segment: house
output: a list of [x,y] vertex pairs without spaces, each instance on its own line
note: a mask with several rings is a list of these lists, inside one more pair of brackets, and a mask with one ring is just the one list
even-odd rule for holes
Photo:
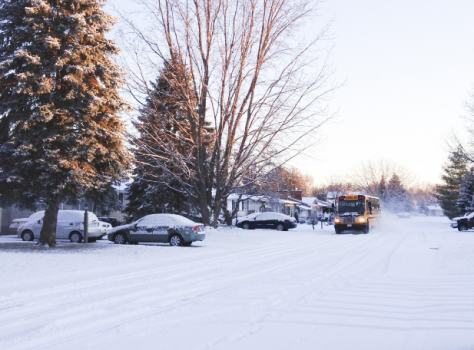
[[438,205],[428,205],[427,208],[427,215],[430,216],[444,216],[444,214],[442,208]]
[[301,200],[301,191],[296,190],[294,191],[282,191],[278,192],[276,197],[245,195],[231,194],[227,199],[227,210],[233,212],[238,204],[237,217],[248,215],[249,213],[269,211],[282,213],[294,217],[297,212],[300,219],[304,219],[310,217],[311,209],[306,203]]
[[316,197],[303,197],[302,199],[311,209],[311,216],[315,216],[317,218],[323,217],[326,214],[330,214],[330,213],[334,212],[334,204],[328,201],[324,201],[319,199]]

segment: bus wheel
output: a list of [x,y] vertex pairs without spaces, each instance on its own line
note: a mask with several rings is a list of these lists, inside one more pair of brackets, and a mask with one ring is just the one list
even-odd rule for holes
[[367,234],[369,233],[370,227],[369,223],[368,221],[364,229],[364,233]]
[[335,232],[336,234],[340,234],[342,231],[342,230],[336,227],[335,228]]

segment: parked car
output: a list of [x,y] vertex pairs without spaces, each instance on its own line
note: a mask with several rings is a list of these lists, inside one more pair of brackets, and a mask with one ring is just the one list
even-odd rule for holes
[[[69,239],[71,242],[78,243],[82,242],[84,238],[84,211],[76,210],[59,210],[58,214],[56,234],[56,238],[61,239]],[[39,239],[41,230],[43,226],[44,211],[40,211],[31,215],[29,221],[20,225],[17,230],[17,237],[21,238],[25,241],[32,241],[35,239]],[[92,212],[88,212],[88,241],[93,242],[103,237],[106,233],[102,231],[102,227],[99,223],[97,216]]]
[[[29,221],[35,220],[38,215],[37,213],[34,213],[27,218],[19,218],[12,220],[12,221],[9,227],[9,234],[13,234],[11,235],[17,234],[18,228],[21,225]],[[40,218],[39,216],[38,219]]]
[[97,218],[101,221],[110,223],[113,226],[111,227],[116,227],[122,225],[123,223],[123,222],[114,217],[99,217]]
[[460,231],[467,231],[468,229],[472,229],[474,226],[474,212],[461,217],[457,217],[453,218],[450,225],[452,228],[456,228]]
[[189,246],[196,241],[203,241],[205,238],[204,225],[199,223],[194,222],[182,216],[173,214],[150,214],[130,224],[116,227],[109,231],[107,235],[109,240],[117,244],[123,244],[127,243],[135,244],[139,242],[147,242],[168,243],[172,246]]
[[236,226],[245,229],[267,228],[271,228],[276,229],[279,231],[286,231],[291,228],[297,228],[297,223],[295,218],[280,213],[272,212],[263,212],[261,213],[253,213],[238,219]]
[[99,219],[99,224],[101,228],[101,230],[105,237],[105,235],[114,227],[108,222],[100,221]]

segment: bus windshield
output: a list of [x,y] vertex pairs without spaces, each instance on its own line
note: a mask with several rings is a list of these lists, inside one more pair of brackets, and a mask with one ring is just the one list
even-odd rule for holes
[[360,214],[363,214],[365,210],[365,205],[364,200],[356,200],[352,201],[339,201],[338,208],[338,213],[356,212]]

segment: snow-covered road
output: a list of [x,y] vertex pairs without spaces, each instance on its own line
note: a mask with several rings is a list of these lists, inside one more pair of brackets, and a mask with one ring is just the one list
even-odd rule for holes
[[449,227],[447,218],[413,217],[405,220],[388,219],[367,235],[348,233],[336,236],[332,226],[312,228],[306,224],[289,231],[228,229],[208,231],[206,240],[189,247],[173,247],[158,244],[117,246],[105,240],[86,245],[63,242],[54,250],[39,250],[32,242],[20,242],[12,236],[0,237],[0,349],[115,349],[213,350],[310,349],[339,350],[400,349],[461,350],[474,349],[474,232],[459,232]]

